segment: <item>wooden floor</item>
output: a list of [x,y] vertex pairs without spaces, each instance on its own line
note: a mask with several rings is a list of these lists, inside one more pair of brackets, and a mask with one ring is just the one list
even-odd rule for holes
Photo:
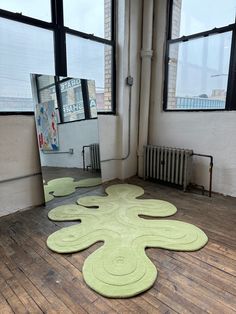
[[156,198],[170,201],[178,207],[178,213],[172,218],[195,224],[204,230],[209,238],[208,245],[198,252],[175,252],[158,249],[148,249],[147,254],[157,267],[159,274],[155,284],[151,289],[136,297],[128,299],[110,299],[102,297],[89,289],[83,281],[81,270],[85,259],[100,243],[80,253],[62,255],[56,254],[47,249],[45,241],[52,232],[72,223],[55,223],[47,219],[47,214],[50,209],[60,204],[73,203],[82,194],[102,194],[104,188],[100,187],[80,190],[71,196],[64,198],[58,198],[49,203],[46,208],[42,207],[0,218],[0,313],[97,313],[207,313],[236,313],[236,198],[218,196],[208,197],[184,192],[149,182],[145,182],[137,178],[132,178],[127,182],[142,185],[145,190],[144,198]]

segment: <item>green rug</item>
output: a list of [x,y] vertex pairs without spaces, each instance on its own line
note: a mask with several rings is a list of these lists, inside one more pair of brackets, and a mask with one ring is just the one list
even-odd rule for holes
[[152,247],[181,251],[194,251],[203,247],[208,241],[207,237],[202,230],[193,225],[179,221],[173,220],[154,219],[150,220],[138,217],[141,215],[156,217],[166,217],[175,214],[177,210],[175,206],[165,201],[135,198],[144,194],[144,190],[138,186],[126,184],[110,185],[106,190],[107,196],[88,196],[80,198],[77,205],[73,204],[60,206],[50,211],[48,217],[55,221],[63,221],[80,220],[81,224],[63,228],[49,236],[47,240],[47,246],[52,250],[59,253],[71,253],[83,250],[99,241],[103,241],[104,245],[91,254],[85,261],[83,268],[84,281],[94,290],[103,296],[115,298],[127,298],[138,294],[150,288],[155,282],[157,275],[156,267],[145,254],[145,248]]
[[92,178],[82,179],[78,181],[74,181],[74,178],[70,177],[63,177],[65,178],[60,178],[51,180],[46,184],[44,184],[44,188],[45,200],[47,202],[51,200],[56,196],[66,196],[71,194],[75,192],[76,188],[81,187],[79,188],[86,187],[90,187],[99,185],[103,182],[102,181],[100,177]]

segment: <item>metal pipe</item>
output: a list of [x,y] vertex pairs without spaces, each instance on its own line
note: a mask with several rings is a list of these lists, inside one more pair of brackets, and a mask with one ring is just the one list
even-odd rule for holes
[[0,183],[4,183],[13,181],[23,179],[34,176],[41,175],[42,175],[42,172],[38,172],[36,173],[25,175],[20,176],[12,178],[1,180],[0,179]]
[[45,154],[74,154],[74,149],[72,148],[70,148],[69,151],[49,151],[43,150],[41,151]]
[[132,79],[130,66],[131,50],[131,0],[129,0],[128,7],[128,34],[127,32],[128,39],[128,62],[127,66],[128,70],[128,75],[126,79],[126,82],[129,87],[129,95],[128,114],[128,143],[127,151],[126,155],[122,157],[117,157],[105,159],[100,161],[102,163],[110,161],[124,161],[128,159],[130,155],[131,149],[131,109],[132,93],[132,89],[133,81],[130,85],[129,80],[130,77]]
[[111,161],[123,161],[129,158],[131,149],[131,104],[132,92],[131,90],[132,86],[130,86],[129,91],[129,109],[128,126],[128,149],[126,155],[124,157],[116,158],[111,158],[99,161],[102,162],[100,163]]
[[213,156],[205,154],[202,154],[194,153],[191,155],[196,156],[210,158],[210,164],[209,171],[210,175],[209,182],[209,197],[213,196],[212,195],[212,182],[213,166]]
[[142,42],[141,59],[142,57],[141,66],[141,83],[140,100],[139,123],[139,131],[138,154],[138,175],[143,178],[143,163],[144,158],[143,153],[143,149],[144,145],[147,145],[148,137],[149,110],[150,102],[151,75],[151,71],[152,53],[153,55],[152,47],[153,25],[153,8],[154,4],[153,0],[143,0],[143,23],[142,38]]

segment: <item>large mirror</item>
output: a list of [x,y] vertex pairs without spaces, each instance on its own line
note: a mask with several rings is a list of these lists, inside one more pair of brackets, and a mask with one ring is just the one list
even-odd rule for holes
[[31,74],[32,92],[35,105],[35,116],[37,132],[43,179],[45,198],[45,202],[49,202],[58,197],[67,197],[80,189],[95,186],[101,184],[101,175],[100,156],[96,99],[95,81],[75,78],[69,78],[46,75]]

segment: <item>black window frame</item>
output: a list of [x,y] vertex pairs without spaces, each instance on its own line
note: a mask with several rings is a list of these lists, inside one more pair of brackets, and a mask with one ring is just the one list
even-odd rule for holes
[[[221,27],[217,27],[206,31],[195,33],[193,34],[172,39],[172,20],[173,4],[174,0],[168,0],[167,3],[167,14],[166,12],[167,19],[165,51],[164,79],[163,98],[163,110],[166,112],[202,112],[215,111],[219,112],[224,111],[232,111],[236,110],[236,53],[236,11],[235,14],[235,23],[225,26]],[[224,33],[232,30],[232,38],[229,65],[228,81],[226,95],[226,101],[224,109],[168,109],[168,74],[169,52],[169,48],[172,43],[179,43],[188,41],[194,39],[203,38],[212,35]]]
[[[116,31],[115,27],[116,23],[116,0],[111,0],[111,39],[107,39],[99,37],[93,35],[69,28],[64,25],[63,8],[63,0],[50,0],[51,6],[51,22],[48,22],[24,15],[20,13],[16,13],[5,10],[0,8],[0,18],[3,18],[37,27],[39,27],[53,32],[54,36],[54,53],[55,71],[55,75],[58,76],[67,77],[67,66],[66,43],[66,34],[70,34],[79,37],[111,46],[112,50],[111,74],[112,75],[111,80],[111,110],[101,111],[98,112],[99,115],[116,115],[116,37]],[[0,115],[10,115],[19,114],[30,115],[34,115],[34,111],[0,111]]]

